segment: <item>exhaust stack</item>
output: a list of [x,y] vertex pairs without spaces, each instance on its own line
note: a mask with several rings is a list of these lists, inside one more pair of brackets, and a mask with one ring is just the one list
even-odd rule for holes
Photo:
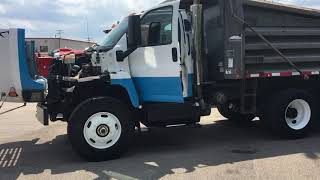
[[194,0],[193,6],[192,4],[191,7],[192,16],[193,28],[193,39],[195,58],[195,64],[196,84],[196,95],[199,101],[202,99],[202,89],[201,87],[203,79],[202,74],[203,51],[203,35],[202,31],[203,15],[203,7],[201,3],[201,0]]

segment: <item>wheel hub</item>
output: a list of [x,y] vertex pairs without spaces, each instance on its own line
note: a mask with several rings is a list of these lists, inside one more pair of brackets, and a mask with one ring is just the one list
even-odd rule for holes
[[89,145],[95,148],[100,149],[105,149],[109,148],[115,144],[117,143],[117,142],[120,138],[122,131],[122,129],[120,121],[116,116],[110,113],[106,112],[100,112],[91,116],[86,122],[83,129],[83,134],[85,139]]
[[99,125],[96,130],[97,135],[100,137],[104,137],[108,136],[108,135],[110,131],[110,129],[108,125],[104,124],[100,125]]
[[295,130],[300,130],[304,128],[309,124],[311,117],[311,108],[309,104],[305,100],[301,99],[297,99],[293,101],[287,106],[287,108],[285,112],[285,118],[287,125],[291,128]]
[[294,108],[289,107],[287,111],[287,115],[285,115],[289,118],[293,119],[297,117],[298,115],[298,110]]

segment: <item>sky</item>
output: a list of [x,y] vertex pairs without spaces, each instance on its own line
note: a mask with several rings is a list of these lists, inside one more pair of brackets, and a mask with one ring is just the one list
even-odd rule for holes
[[[0,29],[7,28],[15,28],[17,27],[26,29],[26,37],[55,37],[57,34],[57,30],[63,30],[62,37],[82,40],[86,40],[89,36],[91,40],[98,43],[102,41],[105,35],[102,31],[107,28],[111,27],[113,23],[134,12],[140,12],[149,8],[163,1],[164,0],[0,0]],[[275,0],[275,1],[284,3],[300,5],[308,7],[320,9],[320,0]]]

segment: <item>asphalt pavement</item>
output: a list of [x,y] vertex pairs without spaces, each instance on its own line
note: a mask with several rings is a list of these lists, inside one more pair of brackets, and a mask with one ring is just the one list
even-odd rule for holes
[[[188,127],[157,128],[145,131],[141,134],[136,134],[129,152],[120,159],[96,163],[89,163],[80,158],[72,149],[66,134],[66,124],[58,122],[44,128],[35,118],[35,105],[31,104],[21,108],[21,104],[7,103],[0,111],[0,179],[6,180],[15,179],[125,179],[210,179],[277,179],[285,180],[290,179],[320,179],[320,130],[315,130],[308,138],[296,140],[283,140],[269,134],[262,126],[258,120],[246,125],[236,124],[224,119],[217,111],[213,109],[213,115],[202,119],[202,128]],[[14,107],[19,109],[11,111]]]

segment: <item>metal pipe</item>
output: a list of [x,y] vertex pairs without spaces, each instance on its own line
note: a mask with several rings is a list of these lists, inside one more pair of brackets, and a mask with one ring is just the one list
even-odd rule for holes
[[194,0],[194,4],[191,7],[192,16],[193,28],[193,41],[195,53],[195,60],[196,86],[196,90],[197,98],[202,99],[202,87],[201,89],[202,81],[202,72],[203,52],[203,35],[202,31],[203,15],[203,7],[201,3],[200,5],[200,0]]

